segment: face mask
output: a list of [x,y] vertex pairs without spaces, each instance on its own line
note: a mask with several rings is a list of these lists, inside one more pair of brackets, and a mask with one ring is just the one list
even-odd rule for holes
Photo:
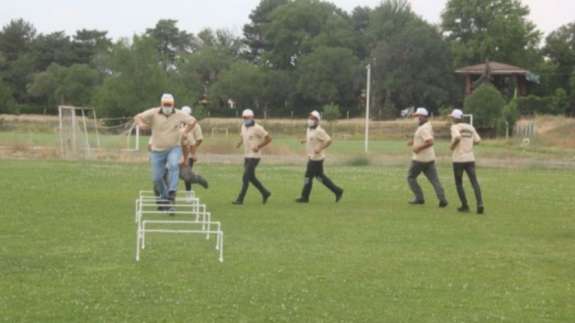
[[243,121],[243,122],[246,127],[250,127],[254,125],[255,124],[255,120],[251,119],[247,119]]
[[166,115],[172,114],[174,109],[173,107],[162,107],[161,110],[162,108],[162,113]]
[[316,121],[311,119],[307,119],[307,123],[308,127],[315,127],[317,125]]

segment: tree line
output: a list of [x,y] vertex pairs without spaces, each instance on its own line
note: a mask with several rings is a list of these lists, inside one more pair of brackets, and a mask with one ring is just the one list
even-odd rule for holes
[[[413,106],[424,106],[435,112],[464,105],[464,81],[453,73],[456,68],[492,60],[520,66],[540,76],[540,84],[530,84],[531,95],[518,103],[518,113],[575,114],[575,23],[567,24],[545,37],[528,18],[529,8],[518,0],[448,0],[438,25],[430,24],[415,13],[406,0],[386,0],[376,7],[357,7],[350,13],[325,0],[262,0],[251,13],[241,36],[222,29],[205,29],[196,34],[180,29],[176,20],[161,20],[141,34],[117,40],[110,39],[106,31],[82,29],[70,36],[63,32],[38,33],[33,25],[21,19],[13,19],[0,31],[0,113],[32,113],[55,114],[59,104],[96,107],[100,117],[126,117],[157,104],[161,93],[167,91],[174,94],[178,105],[193,105],[197,115],[234,116],[240,108],[253,108],[259,115],[278,116],[304,115],[308,110],[325,108],[335,114],[361,115],[365,105],[366,65],[371,63],[373,115],[377,118],[396,118],[402,109]],[[505,103],[513,100],[510,92],[501,91]]]

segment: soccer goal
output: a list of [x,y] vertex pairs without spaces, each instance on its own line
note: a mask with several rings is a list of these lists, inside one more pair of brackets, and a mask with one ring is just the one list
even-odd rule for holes
[[63,157],[68,158],[90,158],[96,149],[100,147],[100,139],[98,131],[98,123],[96,115],[96,111],[92,108],[68,106],[58,106],[59,116],[59,134],[60,152]]

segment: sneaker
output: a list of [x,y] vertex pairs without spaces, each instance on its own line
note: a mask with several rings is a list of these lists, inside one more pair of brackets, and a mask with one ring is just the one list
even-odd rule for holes
[[301,198],[299,198],[294,201],[297,203],[309,203],[309,200],[307,199]]
[[439,208],[444,208],[448,206],[448,202],[446,201],[441,201],[439,204]]
[[478,208],[477,206],[477,214],[484,214],[484,208],[483,206],[479,206]]
[[413,205],[421,205],[425,204],[425,201],[423,200],[419,200],[415,199],[410,201],[409,200],[408,204]]
[[468,206],[462,206],[458,208],[457,211],[463,213],[468,213],[470,210]]
[[166,208],[166,213],[167,211],[170,216],[175,216],[176,208],[173,206],[169,206],[167,207]]
[[199,176],[198,177],[198,184],[202,186],[204,189],[208,189],[208,183],[203,177]]
[[336,194],[336,199],[335,201],[336,203],[340,201],[343,195],[344,191],[343,189],[341,190],[337,193]]
[[193,193],[191,191],[187,191],[186,194],[186,202],[189,203],[193,202],[194,198]]
[[236,200],[231,203],[234,205],[243,205],[243,201]]
[[268,202],[267,201],[271,195],[271,192],[268,192],[262,195],[262,202],[264,205]]

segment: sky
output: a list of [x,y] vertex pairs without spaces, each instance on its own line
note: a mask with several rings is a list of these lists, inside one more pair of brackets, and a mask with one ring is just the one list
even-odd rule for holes
[[[242,26],[249,21],[249,14],[258,4],[260,0],[97,0],[0,0],[0,26],[5,26],[11,19],[22,18],[33,24],[40,33],[48,33],[56,31],[64,31],[70,35],[81,29],[90,29],[107,30],[112,38],[129,37],[136,33],[142,33],[148,28],[153,27],[159,19],[177,19],[179,28],[195,33],[206,27],[229,30],[239,35],[242,33]],[[520,0],[531,7],[531,19],[543,33],[547,34],[566,23],[575,22],[575,0]],[[443,9],[447,0],[410,0],[413,10],[429,22],[438,23]],[[344,10],[350,11],[357,6],[376,7],[382,0],[329,0]]]

